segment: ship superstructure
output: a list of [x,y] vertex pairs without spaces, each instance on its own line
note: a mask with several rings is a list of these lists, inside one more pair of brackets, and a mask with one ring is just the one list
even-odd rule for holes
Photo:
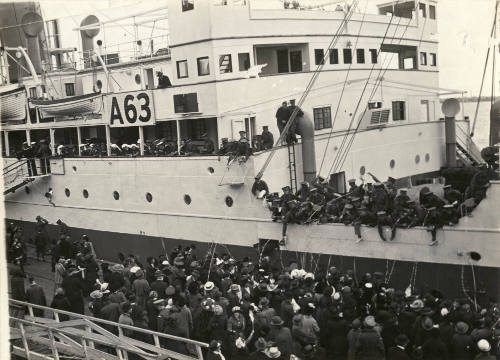
[[[382,179],[392,176],[400,186],[410,186],[414,198],[423,184],[440,193],[442,186],[436,178],[450,159],[446,157],[445,128],[439,96],[461,94],[458,90],[440,89],[436,1],[402,1],[378,5],[377,14],[368,14],[340,2],[325,10],[306,8],[258,8],[259,2],[169,1],[168,5],[168,47],[162,52],[112,65],[92,31],[95,19],[87,20],[78,28],[89,40],[87,60],[95,65],[67,75],[45,74],[60,95],[58,99],[45,87],[45,97],[41,86],[28,77],[19,80],[29,100],[25,105],[25,118],[6,123],[2,112],[2,136],[5,166],[23,167],[14,156],[23,143],[47,138],[55,156],[60,145],[74,148],[71,156],[51,158],[51,174],[40,179],[17,174],[11,188],[16,191],[5,196],[7,219],[31,222],[40,214],[53,223],[59,218],[75,229],[75,236],[85,233],[92,237],[99,257],[111,259],[119,252],[141,254],[166,251],[183,242],[199,242],[202,249],[218,245],[235,253],[246,253],[253,244],[281,239],[281,224],[272,222],[268,210],[251,191],[254,179],[266,163],[263,179],[272,193],[289,184],[294,189],[299,182],[318,176],[331,179],[339,192],[346,192],[346,178],[366,178],[369,171]],[[381,242],[375,229],[366,228],[360,243],[351,227],[337,224],[290,226],[285,252],[333,256],[337,264],[359,258],[367,262],[401,261],[402,273],[421,261],[428,274],[440,267],[469,266],[471,250],[482,256],[475,264],[496,273],[498,222],[488,217],[495,200],[482,201],[476,212],[482,216],[462,220],[458,226],[438,231],[439,246],[428,247],[430,236],[425,227],[399,231],[392,243]],[[299,106],[304,113],[300,127],[302,139],[293,146],[279,144],[271,150],[257,151],[244,162],[228,162],[227,156],[216,155],[223,139],[237,140],[242,129],[252,142],[267,125],[277,140],[279,133],[274,113],[283,101],[298,103],[306,90],[309,94]],[[216,145],[213,154],[192,154],[188,156],[148,156],[147,144],[162,138],[180,151],[185,141],[204,137]],[[463,163],[481,162],[480,154],[468,135],[468,121],[457,120],[456,133],[457,152]],[[83,150],[87,139],[98,139],[103,146],[97,156],[88,157]],[[138,156],[116,156],[115,145],[135,144]],[[160,89],[156,72],[169,76],[172,86]],[[499,184],[493,183],[487,195],[497,199]],[[319,74],[313,88],[305,89],[312,76]],[[491,276],[484,288],[498,290]],[[469,243],[471,234],[479,237],[472,250]],[[430,285],[445,279],[439,276],[427,280]],[[266,164],[270,152],[275,156]],[[46,193],[51,190],[50,203]]]

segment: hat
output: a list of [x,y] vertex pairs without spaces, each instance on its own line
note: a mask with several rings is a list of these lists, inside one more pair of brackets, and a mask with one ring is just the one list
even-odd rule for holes
[[218,349],[219,348],[221,344],[216,340],[212,340],[209,345],[209,350],[213,351]]
[[434,325],[433,320],[429,317],[425,317],[422,321],[422,327],[423,329],[428,331],[432,329]]
[[164,275],[162,271],[160,270],[156,270],[154,276],[156,277],[160,277]]
[[369,282],[366,282],[364,286],[369,289],[373,288],[373,284]]
[[102,298],[103,294],[100,290],[95,290],[90,293],[90,297],[93,299],[98,299]]
[[232,284],[230,287],[230,291],[234,292],[238,292],[240,289],[238,284]]
[[136,272],[141,269],[140,268],[139,266],[134,266],[130,268],[130,272],[136,274],[134,273],[138,273]]
[[231,310],[232,313],[238,312],[242,313],[242,311],[240,307],[238,306],[234,306]]
[[168,260],[163,260],[161,265],[169,265],[169,264]]
[[379,182],[375,182],[374,185],[375,187],[379,187],[383,185],[383,184]]
[[480,339],[477,344],[478,348],[481,352],[489,352],[491,348],[491,346],[489,342],[485,339]]
[[144,273],[142,269],[140,269],[135,272],[136,277],[138,277],[138,278],[144,275]]
[[462,321],[459,321],[455,326],[455,331],[459,334],[466,334],[469,328],[469,325],[466,323]]
[[373,316],[369,315],[364,320],[364,325],[367,327],[371,328],[375,327],[376,324],[375,319]]
[[261,337],[260,336],[254,344],[257,351],[261,351],[267,348],[267,344],[264,338]]
[[180,256],[179,256],[174,259],[174,265],[177,266],[184,266],[184,257]]
[[206,291],[210,291],[214,289],[215,285],[213,282],[209,281],[204,284],[204,290]]
[[264,307],[264,306],[268,306],[270,302],[268,298],[266,297],[262,297],[259,302],[259,306]]
[[291,187],[290,186],[286,186],[281,189],[284,191],[288,191],[286,190],[291,191]]
[[376,214],[380,216],[384,215],[387,213],[384,211],[377,211],[377,213]]
[[389,176],[387,181],[391,182],[395,182],[396,180],[396,179],[390,176]]
[[109,285],[109,283],[105,282],[100,285],[100,291],[104,293],[109,293],[108,287]]
[[280,316],[274,316],[271,318],[270,325],[279,326],[283,324],[284,322],[281,318]]
[[407,193],[408,189],[406,188],[402,188],[401,187],[400,192],[405,193]]
[[434,310],[428,307],[424,307],[421,311],[421,314],[424,316],[432,316],[434,314]]
[[314,280],[314,274],[312,273],[306,273],[305,277],[304,275],[304,280],[306,279],[310,279]]
[[354,179],[349,179],[348,182],[349,184],[354,183],[357,181]]
[[173,296],[175,293],[175,287],[174,287],[172,285],[168,286],[165,290],[165,294],[168,296]]
[[207,311],[211,311],[213,308],[214,302],[211,298],[207,298],[207,299],[202,300],[201,305],[203,309]]
[[409,339],[407,335],[403,334],[400,334],[396,336],[395,341],[396,345],[402,346],[406,346],[409,342]]
[[445,316],[449,314],[449,310],[445,307],[443,307],[440,311],[441,316]]
[[410,304],[410,308],[415,310],[419,310],[423,308],[424,306],[423,300],[417,299]]
[[281,353],[278,347],[274,346],[272,347],[270,347],[265,350],[264,353],[267,357],[272,359],[281,357]]

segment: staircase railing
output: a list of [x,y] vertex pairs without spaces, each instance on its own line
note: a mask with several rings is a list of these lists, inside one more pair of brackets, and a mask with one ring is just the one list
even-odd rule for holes
[[[122,324],[93,317],[11,299],[9,299],[10,311],[9,323],[10,329],[10,340],[12,345],[12,352],[16,355],[28,358],[40,358],[40,354],[29,346],[34,343],[42,345],[52,353],[52,358],[43,353],[44,358],[53,359],[58,359],[65,354],[87,358],[102,358],[112,360],[119,360],[128,359],[129,354],[133,354],[137,357],[144,359],[173,358],[181,360],[203,360],[203,350],[207,348],[208,344],[189,339]],[[164,348],[166,342],[171,344],[173,342],[184,343],[186,350],[184,354]],[[41,311],[43,316],[48,312],[50,317],[34,316]],[[151,341],[142,341],[135,338],[148,339]],[[66,316],[67,320],[63,320]]]
[[470,157],[477,163],[483,163],[484,161],[481,156],[481,152],[468,133],[459,126],[456,126],[456,136],[457,144],[461,146],[461,148],[465,150]]

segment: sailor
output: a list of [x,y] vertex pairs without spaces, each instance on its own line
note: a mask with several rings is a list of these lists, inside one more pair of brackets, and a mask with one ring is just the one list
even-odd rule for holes
[[237,152],[236,156],[243,156],[247,158],[251,154],[249,142],[246,136],[246,132],[244,131],[239,131],[240,138],[238,141]]
[[299,206],[296,213],[296,218],[298,222],[303,223],[307,222],[309,219],[313,211],[313,202],[309,201],[302,201]]
[[288,203],[292,200],[294,200],[294,196],[292,193],[291,188],[290,186],[286,186],[282,188],[283,192],[283,194],[280,198],[280,205],[282,210],[281,211],[282,215],[286,214],[286,213],[288,209]]
[[447,204],[445,205],[444,205],[439,215],[440,215],[440,222],[445,225],[452,226],[459,223],[459,214],[456,208],[453,204]]
[[438,209],[442,208],[443,204],[444,206],[444,201],[437,196],[432,192],[428,190],[421,193],[421,205],[425,207],[426,208],[430,208],[435,207]]
[[157,72],[158,82],[158,87],[159,89],[171,87],[172,85],[170,80],[168,76],[165,75],[160,71]]
[[310,189],[310,191],[309,200],[313,203],[317,205],[321,205],[324,204],[325,199],[324,195],[319,192],[317,187]]
[[207,133],[203,133],[200,138],[200,139],[204,141],[204,143],[203,150],[201,151],[202,153],[211,154],[214,152],[214,145],[213,141],[209,138]]
[[395,236],[395,229],[393,221],[390,215],[388,215],[386,211],[378,211],[377,214],[377,224],[378,232],[380,237],[383,241],[387,241],[387,240],[384,235],[383,227],[386,226],[391,227],[391,236],[390,240],[393,240]]
[[348,203],[344,205],[344,207],[340,220],[344,225],[348,225],[350,224],[358,218],[358,215],[357,210],[352,204]]
[[444,196],[445,200],[447,200],[449,204],[457,203],[459,204],[463,201],[463,197],[459,190],[453,189],[451,185],[445,185],[443,188],[444,192]]
[[49,158],[52,154],[49,146],[46,140],[44,139],[40,139],[38,149],[36,154],[39,159],[40,157],[40,170],[42,174],[50,173],[51,172],[50,165],[50,160]]
[[348,182],[350,187],[348,191],[348,192],[350,196],[362,198],[364,194],[364,190],[362,186],[356,186],[356,180],[354,179],[350,179]]
[[389,198],[387,193],[383,186],[383,184],[377,181],[374,185],[374,189],[372,195],[372,203],[373,205],[372,210],[376,212],[381,211],[386,211],[388,210]]
[[423,207],[415,202],[414,200],[409,200],[411,201],[407,201],[408,211],[406,215],[407,218],[409,222],[407,227],[410,227],[422,225],[423,222],[425,217],[425,211]]
[[306,201],[306,200],[310,195],[310,186],[309,182],[305,181],[304,181],[302,182],[301,183],[301,187],[296,193],[296,197],[297,197],[299,201]]
[[261,141],[263,149],[270,149],[273,147],[274,143],[274,138],[272,133],[268,130],[268,126],[263,126],[263,130],[261,136]]
[[22,146],[22,150],[23,151],[19,152],[17,156],[19,160],[22,158],[27,158],[28,175],[31,176],[37,176],[37,170],[35,161],[34,156],[35,158],[35,151],[34,146],[30,146],[27,142],[23,142]]
[[404,209],[407,209],[407,202],[411,200],[407,194],[408,189],[404,188],[401,188],[399,193],[400,194],[395,197],[394,201],[393,210],[393,216],[395,219],[399,217],[400,217],[401,213]]
[[437,207],[434,206],[432,207],[427,208],[427,213],[424,220],[423,225],[427,227],[427,231],[431,232],[432,236],[432,240],[431,245],[435,245],[437,243],[436,241],[436,237],[437,229],[442,227],[441,217],[437,211]]
[[297,223],[298,221],[296,217],[296,213],[298,209],[298,204],[299,204],[297,200],[291,200],[287,202],[287,204],[286,211],[282,217],[283,224],[282,231],[282,240],[280,241],[280,245],[282,246],[286,245],[287,236],[286,235],[287,227],[288,223]]
[[285,127],[290,115],[288,111],[287,102],[283,100],[281,107],[279,107],[276,113],[277,124],[280,134],[280,136],[283,131],[284,127]]

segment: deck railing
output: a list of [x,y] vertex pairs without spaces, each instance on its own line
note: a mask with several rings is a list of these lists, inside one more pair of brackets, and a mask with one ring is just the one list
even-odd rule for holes
[[[12,353],[29,359],[58,359],[65,354],[84,357],[89,359],[96,358],[111,360],[127,360],[130,353],[142,359],[164,359],[169,358],[183,360],[203,360],[203,349],[207,348],[208,344],[192,340],[106,320],[16,300],[9,299],[9,312],[10,338],[12,346]],[[178,342],[185,345],[185,353],[176,352],[163,347],[166,342]],[[38,349],[29,347],[33,343],[41,345],[50,351],[52,357],[40,353]],[[43,317],[36,316],[38,311],[43,311]],[[148,339],[151,341],[142,341],[135,338]],[[129,337],[124,334],[131,334],[136,337]],[[47,312],[51,315],[46,318]],[[68,320],[60,321],[66,317]]]

